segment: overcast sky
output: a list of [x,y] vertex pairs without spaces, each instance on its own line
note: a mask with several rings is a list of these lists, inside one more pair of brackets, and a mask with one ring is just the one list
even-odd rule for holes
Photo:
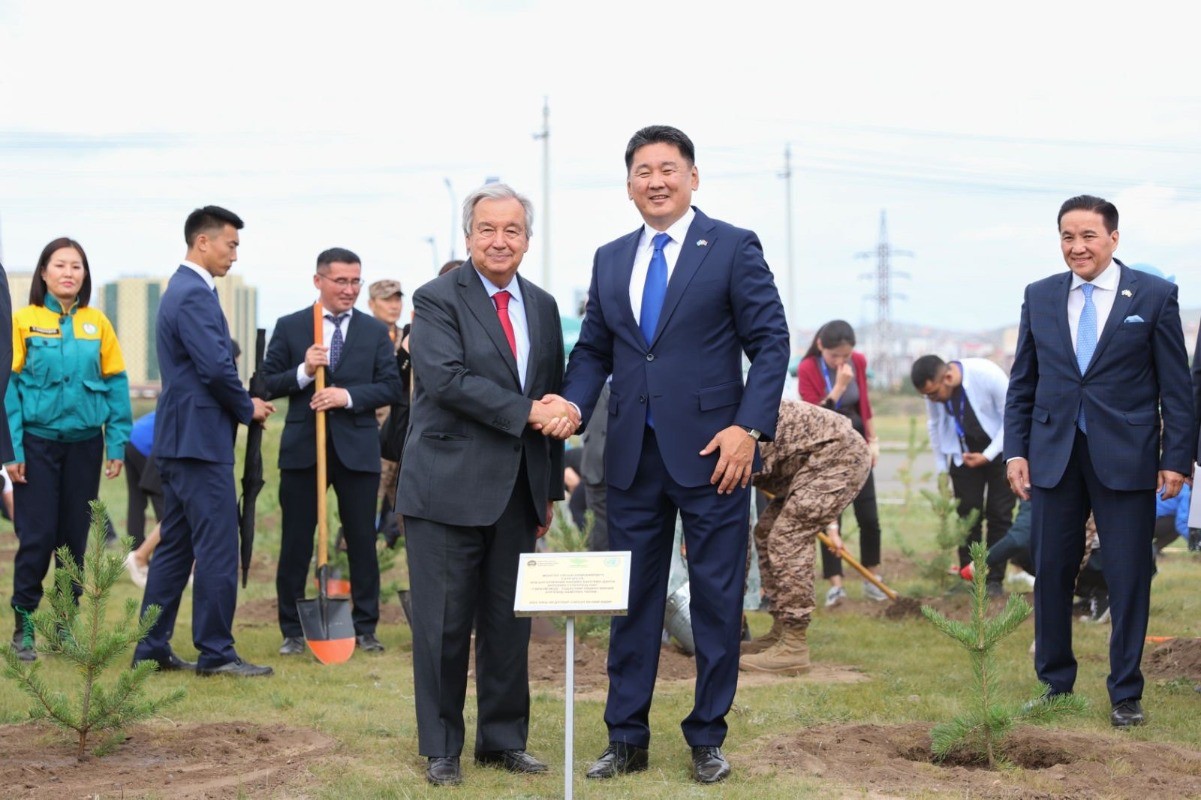
[[[969,330],[1016,323],[1024,284],[1065,267],[1058,250],[1054,216],[1062,199],[1088,191],[1115,201],[1121,213],[1119,256],[1177,276],[1183,306],[1201,306],[1201,61],[1195,26],[1178,17],[1180,3],[831,3],[477,2],[470,0],[431,2],[16,2],[0,0],[0,240],[8,269],[30,269],[46,241],[68,234],[85,245],[96,282],[124,275],[168,275],[183,257],[182,222],[192,208],[212,202],[232,209],[246,220],[236,272],[259,288],[261,325],[312,301],[314,256],[327,246],[347,246],[362,256],[366,280],[396,276],[410,294],[451,252],[464,256],[456,203],[488,177],[497,176],[534,199],[537,217],[523,274],[541,284],[543,249],[549,241],[554,269],[548,286],[566,312],[586,287],[595,248],[641,224],[624,190],[623,146],[636,129],[651,122],[677,125],[696,142],[700,185],[693,202],[708,214],[757,231],[784,294],[794,329],[841,317],[857,325],[874,320],[872,260],[855,257],[876,247],[881,211],[886,209],[891,244],[914,255],[898,258],[894,319]],[[551,198],[549,235],[543,220],[541,118],[544,96],[550,103]],[[792,147],[794,281],[790,281],[784,166],[785,145]]]

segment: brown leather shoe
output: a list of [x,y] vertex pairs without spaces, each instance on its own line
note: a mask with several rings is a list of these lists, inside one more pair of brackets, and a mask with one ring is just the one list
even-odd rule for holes
[[649,766],[648,749],[635,746],[622,742],[611,742],[607,748],[596,762],[586,771],[586,777],[590,779],[606,779],[633,772],[645,771]]

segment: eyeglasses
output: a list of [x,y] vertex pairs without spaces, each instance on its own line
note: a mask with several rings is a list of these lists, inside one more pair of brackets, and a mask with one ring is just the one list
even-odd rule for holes
[[333,283],[340,289],[344,289],[349,288],[359,290],[365,282],[360,279],[339,278],[335,279],[317,272],[317,276]]
[[[511,241],[519,240],[524,237],[526,233],[524,229],[516,226],[508,226],[501,230],[505,239]],[[481,224],[475,228],[476,235],[484,239],[494,239],[498,229],[493,226],[485,224]]]

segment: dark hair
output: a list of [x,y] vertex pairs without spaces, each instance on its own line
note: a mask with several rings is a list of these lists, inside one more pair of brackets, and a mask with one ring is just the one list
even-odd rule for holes
[[439,277],[458,268],[463,265],[464,261],[457,259],[452,259],[443,264],[438,273]]
[[916,359],[911,368],[911,380],[915,388],[919,391],[929,382],[937,380],[946,368],[946,363],[938,355],[926,355]]
[[187,217],[184,230],[186,243],[189,248],[193,246],[198,235],[209,231],[222,229],[227,224],[233,226],[236,230],[240,230],[244,227],[244,223],[236,214],[214,204],[193,210]]
[[80,244],[76,241],[67,237],[60,237],[47,244],[39,257],[33,278],[31,282],[29,297],[29,304],[43,306],[48,290],[43,274],[52,256],[57,250],[70,247],[79,253],[85,273],[84,279],[77,297],[77,306],[86,307],[90,299],[92,283],[89,263],[85,252]]
[[1081,195],[1071,198],[1064,202],[1060,208],[1057,219],[1057,230],[1061,224],[1063,217],[1069,212],[1079,210],[1096,212],[1102,217],[1107,233],[1111,233],[1118,229],[1119,215],[1115,205],[1099,197],[1088,195]]
[[832,349],[847,343],[854,347],[856,340],[853,328],[849,323],[843,320],[832,320],[820,327],[816,333],[813,341],[804,357],[807,358],[819,355],[820,351],[819,345],[827,349]]
[[688,136],[678,129],[670,126],[660,125],[651,125],[643,128],[636,132],[630,139],[625,152],[625,161],[627,173],[632,167],[635,152],[640,148],[647,145],[659,143],[664,143],[676,146],[680,153],[688,163],[689,167],[695,164],[695,148]]
[[316,269],[319,271],[323,268],[329,267],[332,263],[337,262],[349,264],[362,264],[361,259],[354,253],[346,248],[335,247],[326,250],[318,255],[317,260]]

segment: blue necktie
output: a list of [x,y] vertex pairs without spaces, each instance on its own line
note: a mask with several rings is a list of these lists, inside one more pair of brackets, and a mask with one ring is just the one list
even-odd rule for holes
[[671,239],[667,233],[658,233],[653,238],[654,250],[649,265],[643,293],[640,315],[640,327],[648,346],[652,341],[660,316],[667,289],[667,265],[663,250],[665,246]]
[[330,368],[336,370],[341,358],[344,344],[344,340],[341,328],[341,323],[349,314],[340,314],[336,316],[326,313],[325,318],[333,323],[334,329],[330,340],[329,363]]
[[[1097,311],[1092,298],[1095,287],[1091,284],[1085,283],[1080,286],[1084,297],[1084,305],[1078,323],[1076,350],[1077,360],[1082,376],[1087,369],[1095,351],[1097,340]],[[1078,416],[1077,424],[1081,431],[1087,433],[1083,401]]]

